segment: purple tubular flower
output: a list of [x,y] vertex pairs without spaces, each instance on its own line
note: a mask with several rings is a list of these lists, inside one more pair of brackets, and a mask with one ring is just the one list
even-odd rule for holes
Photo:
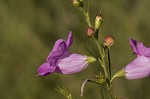
[[[70,53],[68,50],[71,45],[72,45],[73,41],[73,39],[72,32],[70,32],[68,37],[67,41],[66,41],[62,39],[58,39],[55,43],[55,44],[52,50],[48,56],[47,59],[47,61],[40,66],[37,71],[39,73],[36,75],[41,75],[45,76],[54,72],[60,73],[63,74],[69,74],[79,72],[83,70],[87,67],[90,62],[94,62],[95,60],[95,58],[73,53]],[[89,59],[93,60],[89,62],[88,61]]]
[[145,47],[143,44],[144,43],[138,43],[136,40],[130,39],[130,44],[134,52],[137,56],[137,58],[135,59],[125,67],[125,75],[128,80],[129,78],[129,80],[142,78],[150,76],[150,48]]

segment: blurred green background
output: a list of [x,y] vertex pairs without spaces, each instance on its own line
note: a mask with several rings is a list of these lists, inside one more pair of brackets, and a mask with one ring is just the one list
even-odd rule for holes
[[[66,39],[69,31],[73,31],[74,39],[74,44],[69,50],[76,53],[84,54],[88,54],[82,46],[83,41],[82,36],[85,32],[87,25],[84,20],[78,9],[77,9],[71,4],[72,0],[0,0],[0,98],[3,99],[65,99],[63,96],[53,89],[57,86],[55,85],[63,86],[71,92],[75,99],[101,99],[100,91],[100,87],[96,85],[88,83],[85,88],[84,95],[83,97],[80,97],[80,88],[82,81],[81,79],[89,77],[98,74],[100,69],[97,63],[92,64],[84,71],[79,73],[68,75],[54,74],[44,77],[36,76],[36,69],[45,61],[48,54],[51,50],[55,41],[59,38]],[[139,41],[143,42],[146,46],[150,46],[150,12],[149,14],[150,6],[150,1],[148,0],[86,0],[86,5],[88,1],[90,2],[90,14],[93,22],[94,17],[99,13],[101,7],[104,6],[102,13],[104,20],[101,29],[99,37],[101,38],[100,41],[103,41],[103,37],[107,35],[113,35],[115,38],[115,45],[111,48],[112,70],[113,74],[119,70],[124,66],[135,58],[130,47],[129,42],[129,38],[131,37]],[[149,77],[141,79],[135,80],[130,81],[123,78],[114,80],[113,94],[117,96],[122,96],[128,99],[150,99],[150,94],[149,96],[150,88],[150,81]],[[94,44],[89,43],[90,50],[94,50],[93,49]]]

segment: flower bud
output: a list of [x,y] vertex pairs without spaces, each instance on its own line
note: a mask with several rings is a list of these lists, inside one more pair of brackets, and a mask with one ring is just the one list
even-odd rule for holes
[[83,1],[79,0],[73,0],[73,5],[77,7],[83,7]]
[[101,74],[97,76],[97,81],[96,82],[100,84],[107,83],[108,81],[108,79],[104,76]]
[[105,46],[110,47],[114,44],[114,37],[110,36],[106,36],[108,37],[105,37],[104,42]]
[[102,19],[103,19],[101,15],[102,14],[98,14],[95,18],[95,30],[98,30],[100,27],[102,23]]
[[94,36],[95,31],[92,27],[88,27],[86,33],[88,37],[90,37]]

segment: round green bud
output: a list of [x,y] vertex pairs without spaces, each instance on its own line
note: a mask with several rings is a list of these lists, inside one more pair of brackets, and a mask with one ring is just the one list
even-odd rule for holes
[[73,0],[73,5],[77,7],[83,7],[83,2],[80,0]]

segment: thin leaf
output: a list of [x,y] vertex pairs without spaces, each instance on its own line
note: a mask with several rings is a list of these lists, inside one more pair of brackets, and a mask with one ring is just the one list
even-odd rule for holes
[[81,95],[79,96],[83,96],[83,92],[85,84],[87,83],[89,79],[85,79],[82,84],[81,87]]
[[102,11],[104,7],[103,8],[103,4],[100,10],[100,14],[102,14]]
[[71,95],[64,87],[62,88],[58,86],[56,86],[58,87],[54,89],[66,97],[66,99],[72,99],[72,96]]

